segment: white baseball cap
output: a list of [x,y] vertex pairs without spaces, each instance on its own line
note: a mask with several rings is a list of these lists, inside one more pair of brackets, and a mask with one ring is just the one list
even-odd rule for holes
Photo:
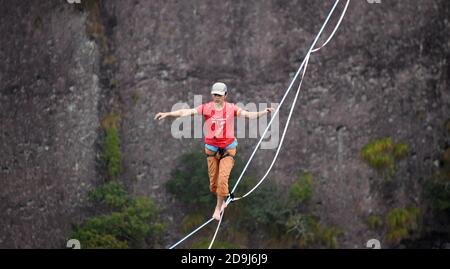
[[217,82],[212,86],[211,93],[212,94],[218,94],[223,96],[224,95],[227,93],[227,88],[226,84],[225,84],[221,82]]

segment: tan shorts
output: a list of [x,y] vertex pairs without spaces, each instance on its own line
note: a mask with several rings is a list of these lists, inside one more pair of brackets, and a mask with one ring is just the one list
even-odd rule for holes
[[[220,196],[225,197],[229,195],[228,184],[229,177],[232,169],[234,165],[234,158],[230,156],[227,156],[221,159],[219,158],[221,157],[218,153],[213,157],[207,157],[208,168],[208,172],[210,181],[210,191]],[[236,147],[225,151],[230,155],[235,156],[237,149]],[[205,148],[205,152],[208,156],[214,154],[214,151],[208,150],[210,149]]]

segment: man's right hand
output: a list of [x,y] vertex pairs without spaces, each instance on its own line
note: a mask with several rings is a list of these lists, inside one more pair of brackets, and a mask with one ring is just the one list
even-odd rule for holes
[[156,120],[162,120],[168,116],[170,114],[168,113],[160,112],[156,114],[154,118]]

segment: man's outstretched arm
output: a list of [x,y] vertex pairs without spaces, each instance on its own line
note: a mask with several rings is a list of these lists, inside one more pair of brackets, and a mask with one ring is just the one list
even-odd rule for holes
[[244,110],[240,110],[238,114],[238,116],[247,118],[251,119],[255,119],[267,114],[267,113],[272,112],[275,110],[272,108],[266,108],[265,110],[257,112],[251,112]]
[[194,115],[198,113],[196,109],[182,109],[178,110],[170,112],[160,112],[156,114],[154,118],[155,120],[157,119],[161,120],[167,117],[181,117]]

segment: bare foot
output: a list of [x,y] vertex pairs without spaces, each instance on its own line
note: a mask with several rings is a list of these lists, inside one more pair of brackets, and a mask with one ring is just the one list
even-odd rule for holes
[[215,220],[220,220],[220,216],[221,210],[220,212],[219,208],[216,207],[214,212],[213,217]]
[[227,206],[226,202],[224,201],[221,207],[220,212],[223,212],[224,210]]

